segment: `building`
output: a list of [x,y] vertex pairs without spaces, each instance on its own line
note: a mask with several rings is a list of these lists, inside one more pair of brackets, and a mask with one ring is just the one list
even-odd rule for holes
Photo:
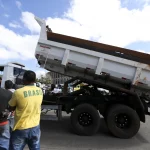
[[51,83],[54,84],[64,84],[68,79],[69,81],[70,77],[62,75],[58,73],[54,72],[49,72],[45,75],[48,76],[52,77],[51,78]]

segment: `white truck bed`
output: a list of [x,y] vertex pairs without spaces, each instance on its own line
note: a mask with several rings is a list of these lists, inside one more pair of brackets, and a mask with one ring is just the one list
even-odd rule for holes
[[[119,48],[117,49],[125,50],[123,54],[120,50],[119,55],[120,56],[112,56],[115,54],[109,54],[102,51],[99,52],[99,51],[91,49],[85,48],[82,46],[75,46],[79,43],[75,44],[65,44],[67,43],[66,39],[61,39],[61,41],[56,41],[49,39],[48,38],[48,34],[56,34],[54,33],[48,33],[46,28],[46,24],[44,20],[42,20],[39,18],[35,17],[35,18],[41,27],[41,31],[39,40],[38,41],[35,53],[35,55],[40,65],[46,69],[50,71],[57,72],[71,77],[80,76],[88,78],[91,78],[97,75],[98,76],[109,75],[113,78],[119,81],[119,80],[127,82],[131,82],[132,86],[137,87],[141,87],[144,89],[149,89],[150,87],[150,63],[148,62],[150,59],[150,55],[142,53],[136,52],[135,50],[135,54],[132,50],[133,57],[134,56],[132,61],[130,58],[126,58],[124,53],[128,53],[131,51]],[[138,56],[139,54],[140,58],[135,61]],[[109,46],[113,49],[117,47]],[[72,38],[74,41],[74,37],[69,37]],[[55,36],[57,37],[57,33]],[[97,45],[100,43],[96,43]],[[114,51],[117,52],[118,50]]]

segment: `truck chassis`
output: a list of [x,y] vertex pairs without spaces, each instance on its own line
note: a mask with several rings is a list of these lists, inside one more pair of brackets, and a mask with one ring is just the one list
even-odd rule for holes
[[[55,110],[57,118],[51,117],[49,114],[45,117],[42,113],[41,119],[52,120],[56,120],[60,121],[62,118],[62,111],[72,114],[70,118],[72,127],[76,134],[80,135],[89,136],[94,134],[98,132],[101,120],[100,119],[102,115],[105,120],[109,130],[114,136],[121,138],[130,138],[134,136],[138,131],[140,127],[140,121],[145,122],[145,116],[150,114],[148,110],[150,103],[149,99],[146,99],[145,95],[139,97],[138,94],[132,91],[127,89],[114,86],[108,85],[103,82],[98,82],[95,80],[91,80],[81,77],[75,77],[70,80],[66,81],[64,85],[64,89],[62,95],[48,95],[44,96],[43,105],[42,103],[42,108],[49,110]],[[67,88],[70,83],[74,84],[74,86],[80,83],[86,83],[86,86],[84,86],[79,90],[71,93],[67,93]],[[99,91],[98,88],[104,89]],[[109,92],[104,91],[108,90]]]

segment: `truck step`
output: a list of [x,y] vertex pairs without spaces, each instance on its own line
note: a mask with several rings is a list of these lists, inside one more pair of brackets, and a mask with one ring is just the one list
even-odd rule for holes
[[58,121],[60,119],[58,117],[51,115],[43,115],[42,113],[41,118],[41,120],[47,120]]
[[44,109],[45,109],[58,110],[59,109],[59,105],[42,105],[41,108]]
[[[41,120],[49,120],[58,121],[62,119],[62,114],[61,105],[42,105],[41,108],[42,110],[46,110],[42,112],[41,115]],[[51,111],[52,110],[56,111],[57,112],[52,114]]]

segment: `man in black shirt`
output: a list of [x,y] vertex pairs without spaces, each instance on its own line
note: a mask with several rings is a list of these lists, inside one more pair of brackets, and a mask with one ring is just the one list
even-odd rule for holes
[[0,88],[1,86],[2,78],[0,76]]
[[8,106],[8,102],[11,98],[12,96],[12,92],[9,91],[4,89],[0,88],[0,149],[7,150],[9,149],[10,132],[10,128],[8,119],[9,111],[7,110]]

